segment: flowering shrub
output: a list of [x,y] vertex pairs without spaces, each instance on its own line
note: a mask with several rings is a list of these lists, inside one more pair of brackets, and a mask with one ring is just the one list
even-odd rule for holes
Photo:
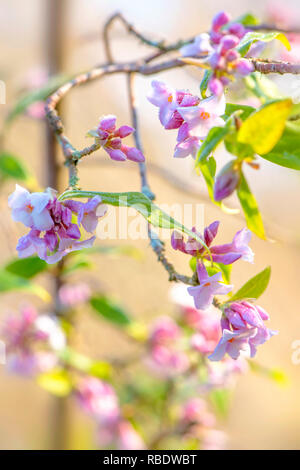
[[[279,30],[270,31],[249,14],[233,22],[227,13],[221,12],[214,17],[209,32],[175,44],[157,43],[137,34],[145,43],[157,50],[153,56],[126,64],[115,63],[107,44],[108,65],[100,66],[65,83],[43,88],[46,116],[62,149],[69,174],[69,186],[63,193],[49,187],[44,191],[30,192],[34,181],[20,161],[8,154],[1,154],[0,158],[14,163],[6,166],[6,176],[19,181],[8,200],[13,220],[30,230],[19,239],[16,248],[20,259],[9,261],[3,269],[3,290],[26,290],[48,300],[50,294],[32,280],[43,271],[55,279],[55,294],[51,307],[38,313],[33,306],[22,307],[19,316],[11,314],[3,325],[2,335],[6,344],[7,369],[32,378],[42,387],[59,397],[70,396],[96,423],[98,445],[103,448],[134,449],[156,449],[175,444],[184,449],[223,449],[226,439],[218,424],[218,396],[225,402],[238,374],[246,372],[258,348],[277,333],[266,326],[270,315],[255,302],[268,286],[271,268],[266,268],[236,290],[231,281],[231,269],[238,260],[254,263],[254,255],[249,245],[252,233],[263,239],[267,238],[259,208],[242,171],[245,164],[258,171],[260,158],[281,166],[299,170],[299,110],[289,97],[269,98],[261,87],[260,74],[277,73],[300,73],[300,65],[255,57],[277,38],[289,49],[289,41]],[[216,221],[205,227],[187,227],[164,212],[152,201],[156,198],[149,186],[146,170],[149,156],[145,159],[138,128],[138,120],[132,77],[136,74],[149,75],[188,64],[205,69],[198,96],[183,88],[178,90],[159,80],[153,80],[147,98],[158,110],[159,121],[165,130],[177,130],[174,158],[193,156],[196,172],[202,175],[212,203],[225,212],[231,211],[222,202],[236,191],[246,222],[227,244],[215,244],[220,223]],[[161,316],[148,323],[135,320],[103,291],[97,292],[85,283],[69,284],[66,275],[90,267],[89,254],[97,252],[95,231],[99,220],[110,210],[109,206],[133,207],[146,219],[150,244],[159,261],[169,274],[169,280],[178,283],[171,290],[174,314]],[[62,121],[56,109],[60,99],[73,87],[115,72],[127,73],[133,125],[117,127],[115,115],[103,116],[97,127],[86,134],[95,142],[81,150],[76,149],[65,135]],[[71,337],[77,311],[92,309],[100,317],[118,326],[138,349],[137,357],[96,360],[88,357],[73,348]],[[130,160],[137,163],[141,177],[141,192],[108,192],[79,188],[80,161],[99,149],[104,150],[115,163]],[[171,248],[184,254],[192,272],[190,276],[178,273],[167,257],[165,247],[153,227],[169,228]],[[259,101],[256,107],[228,102],[228,90],[235,79],[240,87],[254,91]],[[231,159],[217,172],[213,152],[223,142]],[[8,120],[42,100],[40,95],[29,97],[10,113]],[[170,51],[178,51],[176,59],[152,65],[152,60],[166,56]],[[136,146],[127,146],[122,140],[133,134]],[[18,168],[14,174],[7,169]],[[115,248],[115,254],[123,254]]]

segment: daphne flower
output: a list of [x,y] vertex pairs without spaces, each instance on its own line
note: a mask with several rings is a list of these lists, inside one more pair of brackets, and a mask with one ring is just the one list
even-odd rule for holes
[[246,355],[250,356],[250,352],[249,339],[257,334],[257,328],[248,328],[250,329],[237,330],[233,331],[225,329],[223,330],[223,334],[221,339],[213,353],[207,357],[212,361],[218,361],[222,359],[226,353],[234,359],[238,358],[242,351]]
[[199,309],[206,309],[211,305],[213,301],[213,297],[217,294],[223,295],[227,294],[232,290],[233,286],[221,283],[222,279],[222,274],[223,273],[219,272],[212,276],[208,276],[205,266],[201,263],[197,263],[197,270],[199,285],[197,286],[190,287],[187,289],[189,294],[194,298],[195,307]]
[[16,189],[13,194],[10,195],[8,199],[8,204],[12,211],[12,217],[14,221],[21,222],[27,227],[34,228],[38,230],[49,230],[53,225],[53,221],[50,216],[47,206],[51,197],[48,193],[30,193],[24,188],[16,184]]
[[232,243],[228,244],[221,245],[217,245],[211,248],[212,257],[216,260],[216,256],[220,255],[224,257],[230,255],[235,255],[233,254],[239,255],[240,258],[253,264],[254,254],[251,249],[248,245],[251,239],[252,234],[250,230],[244,228],[236,233],[233,239]]
[[200,139],[204,139],[212,127],[219,126],[224,126],[224,120],[220,116],[225,113],[226,104],[224,95],[219,96],[221,97],[212,96],[201,101],[198,106],[179,107],[178,110],[183,119],[188,125],[189,136],[197,137]]
[[93,233],[97,226],[99,217],[103,217],[107,211],[107,206],[101,203],[101,196],[96,196],[88,200],[89,201],[85,203],[70,200],[66,201],[65,205],[71,209],[71,210],[79,215],[77,221],[79,226],[82,225],[87,232]]
[[47,255],[45,259],[46,260],[48,264],[53,264],[59,261],[66,255],[72,252],[84,249],[85,248],[91,248],[96,238],[94,235],[93,237],[89,238],[90,239],[80,241],[68,239],[62,239],[59,244],[57,251],[53,254]]
[[249,357],[254,357],[258,346],[264,343],[277,333],[267,328],[264,323],[269,317],[267,313],[261,307],[255,306],[246,301],[230,303],[224,310],[224,315],[221,322],[223,332],[222,337],[213,353],[209,358],[213,361],[217,361],[223,358],[226,353],[233,359],[236,359],[242,354]]
[[88,132],[87,136],[95,138],[96,143],[101,145],[106,152],[107,152],[111,159],[118,161],[124,161],[128,159],[137,162],[143,162],[145,158],[141,151],[136,148],[124,145],[122,140],[133,133],[135,129],[127,125],[116,128],[116,116],[112,115],[107,115],[102,117],[97,129],[94,129]]
[[183,124],[183,117],[178,113],[177,109],[179,106],[183,107],[188,106],[188,107],[196,105],[200,102],[198,97],[185,90],[176,90],[169,87],[162,81],[153,80],[151,84],[152,86],[152,91],[147,98],[153,105],[159,107],[159,118],[161,123],[165,129],[177,129]]
[[210,42],[210,38],[209,34],[205,33],[203,33],[197,36],[196,36],[193,42],[182,47],[179,51],[183,57],[189,57],[194,56],[192,57],[198,56],[202,57],[207,55],[213,52],[213,48]]

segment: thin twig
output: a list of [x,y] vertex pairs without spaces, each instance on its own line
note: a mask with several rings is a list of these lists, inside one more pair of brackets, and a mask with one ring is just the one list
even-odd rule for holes
[[[135,92],[134,87],[134,81],[135,77],[134,73],[128,73],[127,76],[128,92],[130,107],[131,117],[132,121],[132,125],[135,130],[134,137],[136,148],[144,154],[140,133],[138,117],[137,112],[137,108]],[[155,195],[150,188],[147,178],[147,170],[145,162],[140,162],[139,165],[140,174],[141,182],[141,189],[142,193],[146,195],[149,199],[153,200],[155,199]]]

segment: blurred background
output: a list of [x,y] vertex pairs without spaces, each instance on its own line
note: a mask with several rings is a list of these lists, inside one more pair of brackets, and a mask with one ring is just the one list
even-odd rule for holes
[[[271,328],[279,330],[279,334],[258,351],[259,364],[284,370],[289,382],[282,387],[252,372],[239,377],[229,417],[222,425],[229,437],[229,449],[300,449],[300,366],[292,363],[292,341],[300,340],[299,287],[300,242],[299,231],[300,219],[299,176],[297,172],[261,160],[260,172],[249,169],[248,178],[259,204],[271,243],[254,237],[251,244],[255,254],[255,264],[233,266],[233,282],[238,286],[268,265],[272,266],[271,282],[260,303],[271,314]],[[273,3],[262,0],[223,1],[179,0],[125,1],[109,0],[61,0],[63,28],[60,40],[60,71],[73,74],[105,61],[101,29],[108,16],[119,9],[138,29],[155,39],[166,38],[171,41],[192,36],[208,29],[212,16],[221,9],[236,17],[249,11],[265,19]],[[149,171],[149,181],[159,204],[188,203],[205,203],[205,223],[220,219],[223,225],[218,240],[223,243],[231,239],[235,232],[245,225],[243,217],[224,214],[207,201],[204,181],[193,174],[193,162],[188,158],[174,160],[172,156],[176,135],[173,131],[166,132],[159,124],[156,110],[146,99],[152,77],[137,77],[137,91],[142,134]],[[49,69],[49,0],[0,0],[0,34],[2,45],[0,76],[7,88],[6,105],[0,105],[0,116],[2,121],[24,88],[39,86],[35,81]],[[144,239],[135,244],[146,253],[142,261],[102,257],[96,260],[98,268],[86,275],[93,286],[101,285],[118,299],[137,318],[148,319],[157,315],[172,312],[167,276]],[[0,365],[0,449],[41,448],[48,448],[48,429],[55,417],[54,399],[30,381],[10,375]],[[130,123],[125,76],[112,76],[72,91],[63,102],[63,113],[68,136],[78,149],[85,145],[85,132],[97,124],[99,116],[110,113],[116,114],[120,124]],[[48,185],[45,144],[49,138],[43,120],[20,116],[9,130],[5,146],[13,153],[22,157],[41,185]],[[141,189],[136,164],[127,162],[123,165],[109,161],[100,150],[81,164],[80,183],[84,189],[107,191],[128,191]],[[100,358],[131,349],[128,342],[106,323],[101,323],[83,312],[80,317],[77,343],[81,351]],[[12,223],[7,206],[7,196],[13,189],[13,183],[4,185],[1,191],[0,208],[1,212],[0,259],[2,264],[15,254],[16,240],[20,234],[19,227]],[[119,23],[112,30],[114,56],[124,61],[147,55],[148,48],[129,36]],[[90,448],[91,424],[70,404],[71,433],[68,444],[69,448]],[[160,77],[171,85],[198,93],[200,75],[193,68],[163,72]],[[29,296],[6,294],[0,297],[0,320],[9,310],[16,310]],[[281,8],[295,19],[300,15],[299,1],[286,0]],[[171,252],[170,257],[182,273],[187,271],[187,261],[184,255]],[[60,190],[67,186],[67,171],[62,168],[59,179]],[[289,77],[276,80],[279,87],[289,93]],[[226,161],[225,151],[221,147],[217,153],[217,161]],[[236,207],[238,202],[232,197],[230,205]]]

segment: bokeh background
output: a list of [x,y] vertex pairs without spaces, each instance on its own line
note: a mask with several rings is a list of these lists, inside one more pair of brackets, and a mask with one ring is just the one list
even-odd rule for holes
[[[299,291],[300,240],[299,233],[299,174],[295,172],[261,160],[261,171],[248,171],[249,181],[259,203],[271,242],[265,242],[254,237],[252,243],[256,258],[254,266],[241,263],[233,269],[233,281],[239,285],[268,265],[272,266],[271,284],[260,302],[271,315],[271,327],[279,330],[279,335],[260,348],[257,359],[260,364],[281,369],[288,375],[288,382],[282,387],[253,372],[239,377],[229,417],[221,426],[229,436],[229,449],[300,449],[300,366],[292,363],[292,342],[300,338]],[[64,31],[62,39],[63,71],[73,73],[87,69],[105,60],[101,35],[101,28],[108,16],[120,9],[132,23],[151,37],[173,40],[194,35],[207,29],[214,14],[222,8],[236,17],[248,11],[264,18],[270,3],[263,0],[222,1],[180,0],[125,1],[109,0],[65,0]],[[245,225],[243,217],[224,214],[207,201],[204,181],[193,174],[192,160],[174,160],[172,154],[176,134],[162,130],[155,110],[145,97],[150,87],[151,77],[137,77],[137,88],[146,158],[150,163],[149,180],[160,204],[180,202],[205,204],[205,221],[222,220],[219,242],[226,242],[239,229]],[[6,105],[0,105],[0,117],[2,121],[22,89],[27,86],[32,72],[48,66],[45,32],[47,28],[47,0],[0,0],[0,28],[1,48],[0,79],[5,81],[7,88]],[[166,271],[157,263],[147,241],[132,242],[146,253],[143,260],[102,258],[96,259],[98,268],[85,276],[95,287],[100,285],[122,302],[135,317],[146,320],[159,314],[172,312]],[[56,417],[55,400],[31,381],[8,375],[2,365],[0,371],[0,448],[49,448],[49,431]],[[125,76],[112,76],[73,91],[63,102],[63,111],[68,134],[77,147],[84,146],[86,131],[95,125],[101,114],[116,113],[120,123],[129,123]],[[140,190],[138,172],[135,163],[118,164],[108,161],[100,151],[81,165],[81,184],[85,189],[108,191]],[[22,157],[42,185],[48,182],[45,167],[45,126],[43,122],[20,116],[7,134],[6,148]],[[127,351],[131,346],[113,328],[95,319],[87,312],[81,312],[77,344],[81,351],[100,358]],[[0,262],[5,263],[14,253],[19,230],[11,221],[7,205],[7,196],[13,189],[13,184],[7,184],[1,189],[0,208]],[[114,55],[122,61],[147,54],[148,49],[127,34],[119,23],[112,31]],[[68,440],[69,448],[87,448],[91,447],[92,425],[70,404],[71,435]],[[197,94],[200,76],[192,69],[163,72],[160,77],[174,86],[189,88]],[[0,297],[0,318],[31,297],[6,293]],[[185,255],[170,253],[180,272],[188,270]],[[284,8],[293,12],[294,18],[299,18],[300,6],[298,1],[285,0]],[[289,77],[277,80],[279,86],[289,92]],[[66,171],[62,169],[60,177],[61,190],[66,186]],[[223,149],[218,149],[217,161],[225,161],[227,157]],[[236,207],[237,203],[233,197],[229,204]],[[46,288],[48,279],[42,279]],[[169,179],[163,178],[166,171]]]

